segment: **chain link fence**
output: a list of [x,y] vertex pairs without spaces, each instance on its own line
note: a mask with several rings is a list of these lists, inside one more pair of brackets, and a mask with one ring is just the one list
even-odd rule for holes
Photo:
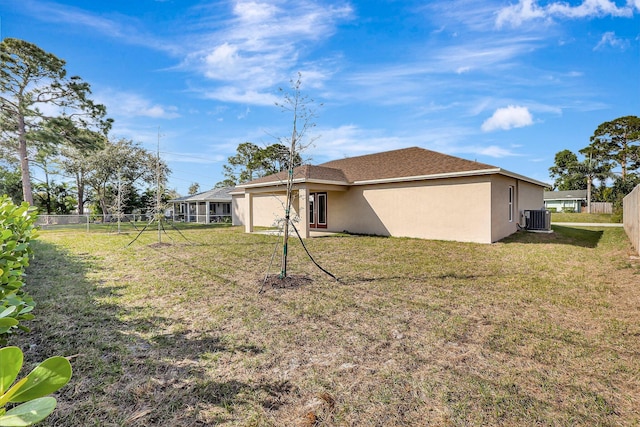
[[[82,215],[56,215],[40,214],[37,219],[36,224],[41,230],[63,230],[67,229],[82,230],[89,232],[96,232],[100,231],[109,232],[118,231],[139,230],[149,223],[153,218],[152,216],[140,214],[133,214],[98,216],[88,214]],[[179,217],[165,216],[162,220],[170,222],[175,226],[182,228],[186,228],[193,225],[204,224],[231,224],[231,215],[190,215],[187,217]]]

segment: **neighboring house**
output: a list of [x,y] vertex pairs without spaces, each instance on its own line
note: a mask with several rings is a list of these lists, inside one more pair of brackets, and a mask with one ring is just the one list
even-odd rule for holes
[[231,203],[232,199],[230,192],[234,187],[226,187],[224,188],[218,188],[192,195],[169,200],[173,207],[171,217],[176,221],[207,223],[216,222],[231,222]]
[[[543,191],[547,184],[492,166],[416,147],[331,161],[320,165],[303,165],[294,170],[294,192],[292,217],[297,215],[301,220],[295,225],[303,237],[309,237],[311,231],[318,230],[364,234],[487,243],[495,242],[517,231],[524,223],[523,210],[543,210]],[[284,214],[287,172],[282,172],[238,185],[232,192],[233,225],[244,225],[247,232],[252,232],[255,226],[273,226]]]
[[561,212],[569,210],[573,212],[580,213],[583,206],[586,206],[587,202],[587,190],[572,190],[568,191],[544,191],[544,200],[545,208],[557,212]]

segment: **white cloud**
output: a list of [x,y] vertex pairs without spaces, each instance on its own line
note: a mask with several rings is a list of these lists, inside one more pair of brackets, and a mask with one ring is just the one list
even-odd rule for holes
[[204,154],[201,152],[168,152],[165,151],[161,152],[163,160],[176,163],[205,164],[216,164],[225,162],[227,160],[227,156],[214,154]]
[[483,131],[487,132],[499,129],[505,130],[527,126],[533,124],[533,119],[531,114],[526,107],[509,105],[507,108],[498,108],[491,117],[484,122],[481,127]]
[[483,155],[490,157],[499,158],[517,155],[509,150],[504,148],[493,145],[490,146],[479,148],[477,153]]
[[273,106],[276,102],[280,100],[278,97],[272,94],[253,90],[245,90],[231,86],[224,86],[210,91],[204,92],[204,97],[208,99],[212,99],[221,101],[253,105]]
[[564,16],[570,18],[583,18],[605,16],[629,17],[633,15],[633,10],[629,5],[619,8],[614,1],[606,0],[584,0],[581,5],[573,6],[569,5],[563,2],[550,3],[546,8],[549,14],[555,16]]
[[250,24],[261,23],[273,17],[277,13],[278,9],[273,5],[267,4],[269,3],[250,1],[238,1],[233,8],[236,15],[239,19]]
[[538,6],[536,0],[518,0],[520,1],[516,4],[511,5],[504,8],[499,11],[496,20],[496,24],[498,28],[502,27],[505,23],[509,23],[513,26],[518,26],[522,24],[522,22],[534,19],[545,18],[546,16],[545,12]]
[[574,6],[564,2],[551,2],[543,6],[538,5],[538,0],[519,0],[518,3],[502,8],[497,14],[495,24],[499,28],[507,24],[516,27],[527,21],[536,20],[550,20],[554,18],[573,18],[571,19],[602,17],[606,16],[619,17],[633,17],[634,13],[634,9],[640,11],[640,0],[629,0],[627,4],[623,6],[618,6],[614,1],[608,0],[584,0],[579,4]]
[[495,158],[514,157],[523,155],[506,148],[500,147],[496,145],[483,146],[475,145],[462,145],[460,146],[455,146],[451,149],[447,151],[449,154],[458,155],[463,154],[477,156],[483,156]]
[[[302,64],[301,60],[305,55],[305,49],[309,49],[316,42],[329,38],[335,33],[337,22],[351,18],[352,10],[349,6],[337,7],[322,5],[308,1],[288,1],[268,2],[236,0],[232,9],[230,18],[213,24],[214,30],[195,44],[195,48],[185,56],[182,67],[194,69],[209,79],[226,84],[228,88],[208,94],[210,97],[231,102],[256,102],[261,105],[265,103],[265,96],[256,96],[290,79],[298,69],[307,69],[312,71],[312,80],[316,87],[321,85],[321,79],[332,74],[313,64]],[[193,42],[188,46],[194,46]]]
[[104,104],[107,108],[107,112],[109,116],[128,118],[135,117],[145,117],[157,119],[174,119],[180,117],[177,107],[157,104],[152,101],[134,93],[124,92],[117,92],[112,90],[96,92],[95,100],[99,103]]
[[618,49],[624,50],[629,47],[629,41],[624,39],[617,38],[614,32],[607,32],[603,34],[601,39],[598,43],[593,49],[594,51],[602,49],[608,46]]

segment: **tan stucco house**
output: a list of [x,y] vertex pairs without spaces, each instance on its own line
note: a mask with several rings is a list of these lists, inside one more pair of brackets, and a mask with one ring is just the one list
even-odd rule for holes
[[[365,234],[485,243],[495,242],[517,231],[524,224],[523,211],[544,209],[543,192],[547,184],[492,166],[416,147],[330,161],[319,165],[303,165],[294,170],[293,216],[297,215],[300,219],[296,226],[304,238],[316,230]],[[282,172],[238,185],[232,192],[232,218],[234,225],[244,225],[246,232],[252,232],[255,226],[273,226],[284,214],[287,172]]]

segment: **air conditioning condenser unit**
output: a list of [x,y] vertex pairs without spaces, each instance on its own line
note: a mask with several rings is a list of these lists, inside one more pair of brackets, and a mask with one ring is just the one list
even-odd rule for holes
[[525,224],[525,229],[533,231],[551,231],[551,214],[549,210],[524,210]]

